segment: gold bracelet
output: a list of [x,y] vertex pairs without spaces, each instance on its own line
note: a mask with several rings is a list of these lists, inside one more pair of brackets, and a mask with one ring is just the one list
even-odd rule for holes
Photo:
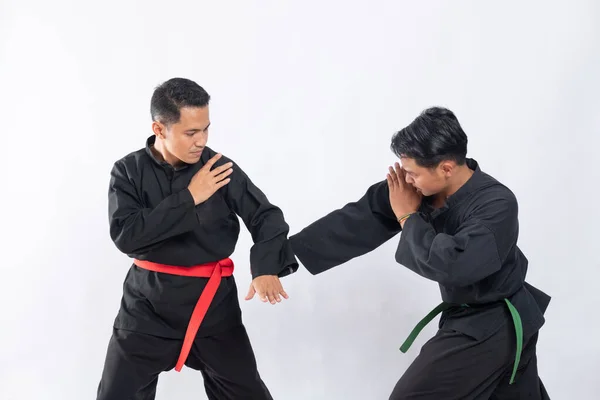
[[398,217],[398,222],[401,224],[406,220],[412,215],[415,213],[413,212],[411,213],[409,213],[404,215],[399,218]]

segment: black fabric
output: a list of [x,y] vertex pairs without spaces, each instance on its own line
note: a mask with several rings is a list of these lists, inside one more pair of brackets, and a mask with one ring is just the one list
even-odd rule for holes
[[469,308],[445,311],[440,320],[440,326],[459,331],[471,336],[481,338],[493,332],[506,322],[504,298],[508,298],[520,313],[525,334],[530,335],[539,330],[545,322],[544,314],[551,297],[525,281],[529,262],[517,245],[519,229],[518,220],[518,204],[515,196],[506,186],[482,171],[475,160],[468,158],[468,165],[475,173],[456,193],[449,197],[443,207],[435,209],[431,206],[431,198],[424,198],[418,213],[408,218],[402,230],[389,204],[389,189],[385,180],[371,186],[360,200],[351,202],[315,221],[289,238],[293,249],[300,262],[313,274],[320,274],[377,248],[401,232],[396,253],[396,262],[422,276],[439,284],[442,300],[454,304],[470,304]]
[[[147,138],[146,146],[116,161],[112,169],[108,195],[110,235],[118,249],[131,257],[169,265],[188,266],[218,261],[231,256],[236,246],[240,230],[239,216],[251,234],[254,243],[250,250],[249,264],[252,276],[271,275],[285,276],[297,270],[298,265],[287,238],[289,227],[281,210],[270,202],[266,196],[234,161],[230,183],[220,189],[206,201],[196,206],[187,187],[192,177],[216,152],[206,146],[198,163],[177,168],[158,160],[151,151],[156,137]],[[168,275],[144,270],[132,264],[125,278],[121,305],[114,322],[114,327],[163,337],[182,338],[195,305],[208,279]],[[235,278],[231,277],[223,280],[199,330],[199,335],[208,335],[241,323]],[[247,260],[233,260],[236,267],[247,265]],[[224,155],[215,166],[232,161]]]
[[[467,166],[474,171],[470,179],[439,208],[433,208],[433,198],[425,197],[417,213],[407,219],[402,230],[391,208],[387,181],[374,183],[361,198],[325,215],[290,237],[293,250],[300,261],[311,274],[320,274],[374,250],[400,233],[395,256],[396,262],[425,278],[438,283],[443,301],[452,304],[468,304],[470,307],[453,307],[443,312],[438,326],[443,332],[455,332],[451,335],[439,334],[424,350],[424,354],[401,381],[400,388],[407,387],[412,379],[428,383],[414,391],[425,396],[435,392],[428,382],[438,382],[427,374],[448,372],[444,378],[455,383],[458,391],[464,382],[451,376],[452,371],[439,371],[435,368],[476,369],[469,360],[480,355],[482,347],[474,346],[478,342],[499,340],[495,335],[502,329],[509,329],[512,341],[516,334],[504,299],[508,299],[519,312],[525,337],[533,337],[545,323],[544,314],[550,302],[550,296],[526,282],[528,260],[517,245],[519,232],[517,198],[506,186],[482,171],[475,159],[467,159]],[[487,373],[511,367],[510,359],[514,360],[515,348],[503,346],[501,351],[483,351],[489,362]],[[476,372],[468,378],[471,386],[488,385],[489,376]],[[438,399],[465,398],[448,391],[448,397],[419,397],[415,394],[408,398]],[[441,365],[436,362],[436,357],[442,357]],[[444,363],[447,356],[453,363]],[[369,273],[375,272],[370,265]]]
[[[174,369],[183,340],[159,337],[125,330],[114,329],[110,339],[101,381],[98,387],[96,400],[155,400],[156,390],[160,373]],[[243,325],[239,325],[220,334],[206,337],[197,336],[185,366],[200,371],[203,377],[206,394],[210,400],[272,400],[272,396],[258,373],[256,361],[247,333]]]
[[509,380],[514,360],[515,339],[513,326],[508,322],[494,333],[485,338],[474,338],[454,330],[442,329],[422,347],[420,353],[395,386],[389,400],[505,400],[550,400],[548,394],[538,375],[537,366],[536,347],[538,334],[529,337],[524,344],[524,349],[515,382],[510,386]]

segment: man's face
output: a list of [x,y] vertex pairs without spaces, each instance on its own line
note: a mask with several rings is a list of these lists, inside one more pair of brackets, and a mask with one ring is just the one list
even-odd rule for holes
[[153,122],[153,130],[163,141],[165,148],[171,157],[184,163],[193,164],[199,161],[202,152],[207,143],[208,137],[208,129],[210,125],[209,112],[208,106],[204,107],[185,107],[180,110],[180,119],[177,123],[173,124],[168,127],[158,122]]
[[402,167],[405,172],[405,180],[425,196],[431,196],[444,191],[448,184],[448,179],[451,174],[448,170],[449,165],[445,162],[440,163],[439,165],[433,168],[420,167],[413,158],[400,158]]

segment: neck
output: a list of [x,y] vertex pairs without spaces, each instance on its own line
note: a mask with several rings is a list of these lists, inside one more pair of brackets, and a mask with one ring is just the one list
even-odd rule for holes
[[174,167],[177,166],[179,160],[175,159],[168,151],[165,146],[163,141],[158,137],[156,137],[155,141],[151,149],[154,155],[160,160],[166,162]]
[[470,179],[474,172],[465,163],[465,165],[458,167],[457,173],[454,175],[452,180],[447,188],[443,194],[445,199],[449,197],[455,193]]

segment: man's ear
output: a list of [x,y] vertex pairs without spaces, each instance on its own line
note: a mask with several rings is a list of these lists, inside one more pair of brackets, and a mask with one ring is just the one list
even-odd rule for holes
[[165,139],[166,135],[166,127],[161,122],[157,121],[153,121],[152,126],[152,130],[153,132],[158,138]]
[[448,177],[452,175],[456,166],[454,162],[452,161],[443,161],[440,166],[441,171],[443,172],[446,177]]

